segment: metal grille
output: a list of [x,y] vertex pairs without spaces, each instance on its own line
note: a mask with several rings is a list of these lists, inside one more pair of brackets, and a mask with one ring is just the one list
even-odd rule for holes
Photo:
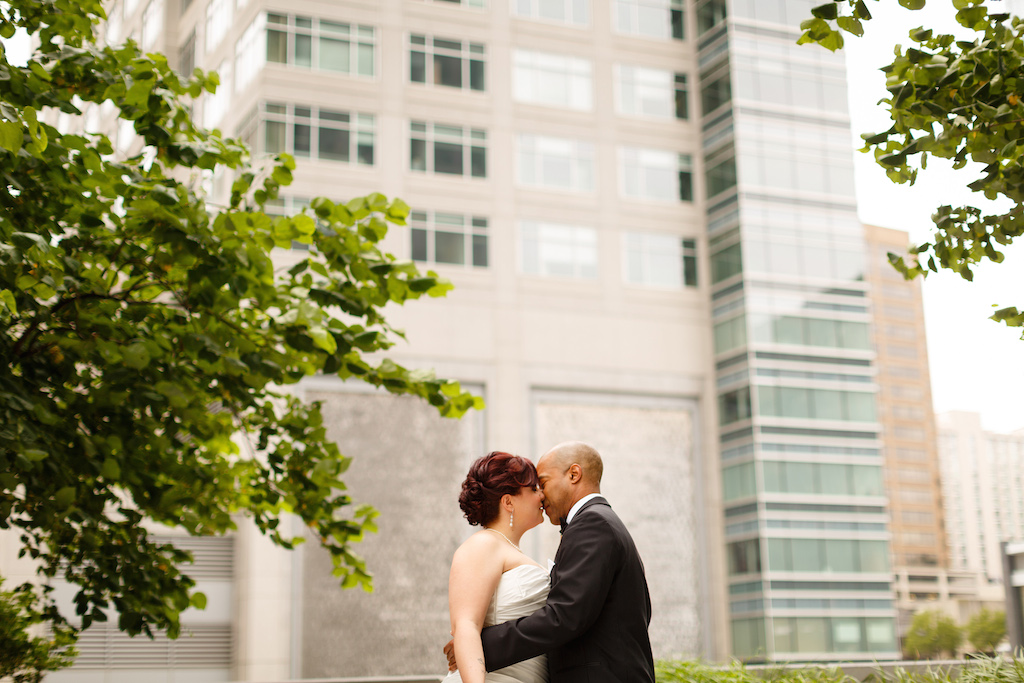
[[232,536],[220,537],[163,536],[153,536],[152,541],[159,543],[169,543],[179,549],[192,552],[194,563],[179,566],[183,573],[196,580],[232,580],[234,576],[234,540]]
[[113,626],[94,626],[81,633],[76,646],[80,655],[75,659],[74,669],[190,669],[230,668],[232,661],[232,630],[230,626],[195,626],[185,630],[177,640],[171,640],[163,633],[158,633],[152,640],[144,635],[130,637]]

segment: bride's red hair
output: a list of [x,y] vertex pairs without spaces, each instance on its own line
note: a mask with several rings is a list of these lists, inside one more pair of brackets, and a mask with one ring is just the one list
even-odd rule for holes
[[535,465],[529,460],[520,456],[498,451],[494,451],[476,460],[472,465],[463,484],[459,498],[459,505],[471,525],[486,525],[498,516],[499,502],[504,494],[517,495],[523,487],[530,488],[540,485]]

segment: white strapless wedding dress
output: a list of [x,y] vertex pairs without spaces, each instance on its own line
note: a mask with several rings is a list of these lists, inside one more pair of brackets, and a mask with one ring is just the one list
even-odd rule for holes
[[[549,590],[549,574],[537,565],[526,564],[510,569],[502,574],[487,612],[485,620],[485,627],[527,616],[544,606]],[[487,674],[485,683],[548,683],[547,659],[545,654]],[[448,675],[442,683],[461,683],[461,677],[457,671]]]

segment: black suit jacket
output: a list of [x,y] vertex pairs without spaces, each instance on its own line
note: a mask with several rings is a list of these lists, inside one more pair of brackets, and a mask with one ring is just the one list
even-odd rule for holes
[[655,683],[653,658],[648,633],[651,611],[651,603],[643,566],[630,534],[604,498],[598,496],[584,504],[564,531],[556,556],[546,606],[531,615],[483,629],[482,638],[487,670],[492,671],[541,654],[547,654],[552,683]]

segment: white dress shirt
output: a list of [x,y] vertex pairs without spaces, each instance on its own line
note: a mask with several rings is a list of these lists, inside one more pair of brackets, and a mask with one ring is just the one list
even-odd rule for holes
[[597,493],[593,493],[585,496],[575,503],[568,513],[566,520],[566,524],[568,525],[583,505],[588,501],[603,494]]

